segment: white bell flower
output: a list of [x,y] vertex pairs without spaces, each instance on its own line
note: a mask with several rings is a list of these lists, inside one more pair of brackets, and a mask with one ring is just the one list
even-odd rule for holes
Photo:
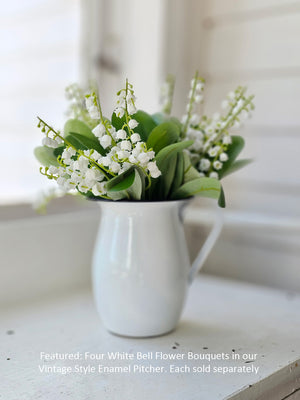
[[209,175],[210,178],[213,178],[218,179],[219,177],[218,173],[216,172],[211,172]]
[[112,140],[111,136],[107,135],[105,135],[101,137],[99,141],[100,141],[101,146],[105,149],[111,145]]
[[101,158],[101,155],[95,150],[94,150],[90,157],[94,160],[97,161]]
[[106,193],[105,187],[105,183],[103,182],[101,183],[97,182],[97,183],[93,185],[92,190],[93,195],[96,196],[100,196]]
[[89,188],[84,180],[83,182],[78,185],[79,192],[80,191],[84,193],[87,193],[89,189]]
[[223,153],[220,154],[219,158],[221,162],[226,162],[228,159],[228,155],[227,154],[223,152]]
[[116,162],[112,162],[110,166],[110,170],[114,173],[118,173],[119,172],[121,168],[120,164]]
[[42,140],[42,144],[45,146],[53,148],[57,148],[58,147],[58,143],[55,140],[48,137],[44,137]]
[[88,109],[90,109],[93,105],[94,107],[94,100],[92,96],[88,97],[86,97],[85,102],[87,110]]
[[133,129],[137,127],[138,126],[138,122],[134,119],[131,119],[128,123],[130,129]]
[[150,173],[151,177],[153,178],[157,178],[161,175],[161,171],[157,168],[155,170],[151,170]]
[[109,158],[108,154],[107,156],[103,157],[99,160],[100,164],[101,164],[106,167],[108,167],[112,164],[112,160],[110,156]]
[[207,171],[210,167],[211,164],[209,160],[205,158],[201,159],[201,160],[199,164],[199,167],[201,171]]
[[117,154],[118,158],[122,160],[123,159],[128,159],[130,155],[131,154],[127,151],[125,150],[121,150],[117,152]]
[[94,170],[92,169],[88,169],[85,175],[85,179],[88,186],[91,187],[96,183],[96,175]]
[[125,112],[124,108],[122,107],[117,107],[114,112],[115,112],[115,113],[118,118],[122,118],[124,116]]
[[210,157],[215,157],[219,151],[220,150],[220,146],[216,146],[212,147],[211,149],[209,149],[208,153]]
[[196,95],[195,98],[195,103],[199,104],[203,99],[203,96],[201,95]]
[[139,162],[143,165],[147,164],[150,160],[150,159],[149,155],[145,152],[143,152],[139,154],[137,158]]
[[132,151],[132,155],[135,157],[136,157],[141,153],[141,149],[136,146]]
[[86,172],[84,171],[88,168],[89,162],[89,160],[83,156],[80,156],[73,164],[74,169],[78,170],[82,172]]
[[52,165],[51,165],[48,170],[49,173],[53,175],[58,173],[59,169],[58,171],[58,168]]
[[156,164],[156,161],[152,161],[147,164],[147,168],[151,176],[151,177],[156,178],[160,176],[161,175],[161,171],[158,168]]
[[135,133],[131,135],[131,139],[130,137],[132,143],[136,143],[140,141],[141,141],[140,135],[137,133]]
[[93,106],[89,107],[88,110],[89,114],[91,118],[96,120],[99,119],[100,119],[100,113],[98,109],[94,104]]
[[213,166],[216,170],[220,170],[222,167],[223,165],[220,161],[216,160],[218,161],[214,161]]
[[132,145],[130,141],[128,141],[124,140],[126,141],[122,141],[120,146],[122,150],[124,150],[131,151],[132,149]]
[[104,125],[102,122],[96,126],[92,131],[93,133],[96,137],[100,138],[104,135],[106,130]]
[[132,115],[136,113],[137,111],[136,107],[135,106],[135,105],[131,102],[127,104],[127,110],[129,115]]
[[196,90],[197,92],[201,92],[203,90],[204,86],[205,85],[201,82],[198,82],[196,85]]
[[133,164],[137,164],[138,162],[137,158],[132,154],[129,156],[129,161]]
[[116,138],[120,140],[122,140],[126,139],[127,135],[126,131],[122,129],[121,129],[117,131],[116,134]]
[[231,136],[227,135],[225,135],[222,140],[222,143],[226,145],[228,145],[232,143],[232,141]]

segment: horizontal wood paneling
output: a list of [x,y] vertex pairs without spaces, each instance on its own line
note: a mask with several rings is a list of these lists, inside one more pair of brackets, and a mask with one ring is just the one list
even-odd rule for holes
[[258,182],[262,181],[280,185],[281,182],[300,187],[300,170],[299,166],[300,148],[300,134],[298,138],[279,136],[270,137],[264,136],[259,138],[257,137],[246,136],[246,146],[241,156],[246,158],[253,157],[255,162],[238,172],[237,176],[241,179],[250,179]]
[[299,59],[300,43],[298,39],[300,35],[300,25],[299,23],[300,13],[268,19],[268,18],[250,21],[252,23],[236,24],[230,24],[207,30],[206,37],[206,47],[204,51],[204,68],[207,64],[207,69],[212,75],[220,72],[236,70],[253,69],[266,69],[274,67],[292,67],[299,66]]
[[266,181],[259,181],[255,180],[254,182],[249,179],[244,179],[232,176],[225,179],[222,184],[225,191],[227,208],[233,210],[239,210],[246,213],[253,212],[258,212],[267,214],[274,217],[275,220],[277,215],[281,215],[291,217],[297,216],[300,217],[299,205],[300,191],[294,184],[292,187],[286,184],[282,184],[273,185]]
[[271,17],[278,14],[282,15],[294,13],[300,11],[300,4],[299,0],[235,0],[210,0],[205,2],[206,6],[204,12],[204,17],[210,17],[214,18],[218,17],[224,19],[229,16],[242,16],[240,15],[248,16],[248,19],[257,19],[260,17],[264,18]]

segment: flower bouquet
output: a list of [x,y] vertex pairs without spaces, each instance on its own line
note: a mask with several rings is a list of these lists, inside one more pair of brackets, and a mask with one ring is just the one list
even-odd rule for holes
[[57,130],[39,117],[38,126],[45,135],[41,146],[35,149],[35,156],[43,166],[39,171],[49,179],[55,180],[63,192],[78,193],[88,198],[118,201],[162,201],[183,199],[197,195],[217,199],[220,206],[225,208],[225,199],[220,180],[231,173],[248,164],[250,159],[236,159],[244,146],[243,137],[230,135],[231,129],[238,126],[247,118],[254,107],[252,102],[253,96],[246,96],[246,88],[240,87],[230,93],[222,104],[223,114],[215,113],[211,118],[198,113],[197,108],[203,101],[204,80],[196,73],[191,83],[186,113],[180,120],[171,115],[172,101],[174,89],[174,78],[170,75],[162,89],[162,112],[151,115],[144,111],[137,109],[133,86],[126,80],[126,86],[117,93],[116,107],[110,118],[103,115],[99,95],[96,89],[87,94],[75,84],[67,88],[67,94],[71,102],[70,109],[71,117],[65,124],[63,131]]
[[203,264],[221,229],[220,223],[215,226],[191,267],[183,229],[181,209],[188,203],[188,199],[196,195],[217,199],[221,207],[225,207],[225,197],[219,180],[247,164],[251,160],[236,160],[244,145],[244,140],[239,136],[231,136],[230,130],[246,118],[253,107],[252,96],[245,96],[245,88],[240,87],[230,93],[223,104],[224,114],[214,114],[212,118],[197,113],[197,106],[203,101],[204,81],[196,73],[191,85],[186,113],[180,121],[171,115],[174,79],[169,76],[162,92],[162,112],[151,115],[136,108],[136,100],[132,86],[127,80],[125,87],[117,93],[117,103],[110,119],[103,115],[97,90],[93,89],[87,95],[77,86],[73,85],[67,89],[71,101],[70,109],[72,118],[67,121],[62,133],[40,118],[38,125],[44,133],[43,146],[35,148],[35,155],[42,164],[41,173],[48,178],[56,181],[63,192],[78,193],[86,198],[98,200],[102,210],[100,226],[93,257],[93,285],[96,304],[104,325],[110,332],[133,337],[145,337],[163,334],[174,329],[182,311],[188,287]]

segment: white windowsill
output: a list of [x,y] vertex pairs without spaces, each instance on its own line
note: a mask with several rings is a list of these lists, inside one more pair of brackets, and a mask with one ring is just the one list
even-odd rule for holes
[[[133,339],[116,337],[106,332],[97,316],[90,292],[82,291],[29,306],[21,306],[2,312],[1,324],[2,338],[1,343],[2,396],[7,400],[21,399],[26,400],[40,398],[54,399],[71,397],[79,400],[101,398],[112,400],[117,398],[153,400],[154,396],[165,400],[228,399],[236,400],[267,399],[278,400],[299,389],[300,363],[300,320],[299,316],[300,296],[289,297],[284,291],[264,289],[249,285],[204,276],[200,276],[192,286],[183,316],[176,331],[163,337],[148,339]],[[172,374],[166,372],[162,375],[148,374],[98,374],[82,375],[74,373],[67,375],[41,374],[38,369],[39,364],[50,366],[74,366],[79,361],[40,361],[40,352],[85,353],[105,353],[109,351],[140,352],[188,353],[232,353],[232,348],[237,353],[257,353],[257,360],[248,364],[243,361],[213,361],[210,366],[259,366],[259,373],[224,374],[200,373]],[[147,365],[150,361],[118,362],[81,361],[80,365],[124,365],[130,363]],[[185,364],[191,367],[203,365],[203,361],[171,361],[178,366]],[[171,363],[152,360],[150,364],[167,366]],[[23,382],[19,386],[14,382]]]

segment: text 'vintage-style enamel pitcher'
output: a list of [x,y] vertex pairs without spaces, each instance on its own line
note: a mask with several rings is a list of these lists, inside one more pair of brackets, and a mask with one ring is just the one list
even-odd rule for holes
[[100,201],[101,211],[101,222],[95,246],[93,261],[93,288],[96,305],[104,325],[110,332],[121,335],[135,337],[145,337],[161,335],[171,331],[175,328],[181,314],[185,301],[188,287],[203,264],[218,237],[222,227],[221,219],[217,217],[215,225],[191,267],[184,233],[182,219],[183,210],[190,200],[180,200],[178,201],[150,202],[126,202]]

